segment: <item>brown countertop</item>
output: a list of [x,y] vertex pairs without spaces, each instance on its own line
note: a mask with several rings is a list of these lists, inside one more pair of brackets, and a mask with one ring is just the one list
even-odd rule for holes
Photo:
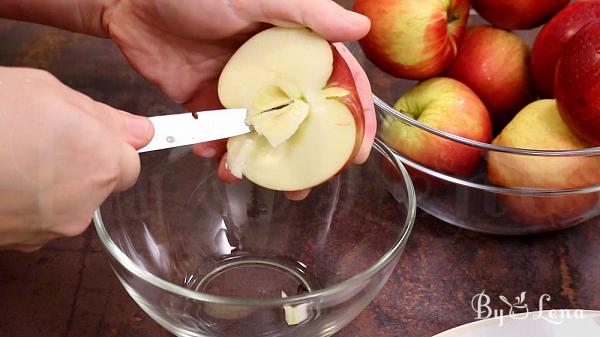
[[[471,298],[483,291],[490,296],[493,309],[508,309],[497,297],[502,294],[511,300],[526,290],[526,304],[537,309],[540,296],[548,293],[552,298],[544,304],[545,309],[579,308],[600,310],[600,218],[562,232],[529,237],[501,237],[473,233],[450,226],[419,212],[414,230],[398,267],[381,293],[363,313],[337,335],[341,337],[360,336],[398,336],[417,337],[428,336],[474,320],[476,314],[471,307]],[[94,230],[90,228],[83,236],[55,241],[39,252],[28,254],[0,251],[0,337],[103,337],[170,336],[140,310],[125,292],[112,272]],[[109,41],[73,34],[35,25],[0,20],[0,65],[37,67],[49,70],[68,85],[106,103],[136,113],[154,113],[176,109],[161,94],[133,72]]]

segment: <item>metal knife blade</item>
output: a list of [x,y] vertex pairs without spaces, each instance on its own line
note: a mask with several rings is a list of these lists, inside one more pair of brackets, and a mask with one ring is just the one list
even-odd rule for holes
[[154,136],[148,145],[138,150],[138,153],[146,152],[189,145],[215,140],[222,139],[247,133],[253,130],[245,122],[248,109],[227,109],[197,112],[197,120],[192,113],[186,113],[149,117],[154,126]]

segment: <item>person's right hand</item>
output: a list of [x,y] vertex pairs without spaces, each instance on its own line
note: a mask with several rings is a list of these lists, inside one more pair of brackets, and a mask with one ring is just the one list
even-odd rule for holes
[[153,132],[152,124],[145,118],[132,115],[95,101],[65,86],[48,73],[32,69],[0,67],[0,249],[14,249],[24,251],[37,250],[47,242],[57,237],[78,235],[86,229],[90,222],[93,212],[111,192],[125,189],[133,185],[139,173],[140,165],[136,149],[142,147],[151,139]]

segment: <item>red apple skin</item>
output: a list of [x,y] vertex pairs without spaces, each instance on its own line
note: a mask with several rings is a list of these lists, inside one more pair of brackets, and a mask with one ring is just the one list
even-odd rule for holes
[[459,80],[471,88],[481,99],[489,111],[493,126],[496,131],[500,131],[512,118],[519,110],[535,99],[529,64],[529,49],[526,43],[518,36],[510,32],[489,26],[472,26],[467,30],[454,62],[447,72],[447,76]]
[[381,69],[395,77],[416,80],[427,79],[440,73],[448,67],[456,55],[457,49],[468,21],[470,6],[470,0],[451,0],[444,2],[432,0],[357,0],[354,4],[353,10],[370,18],[371,22],[371,29],[368,35],[359,42],[366,56]]
[[358,93],[352,72],[344,59],[335,46],[331,45],[333,56],[333,69],[332,74],[327,84],[327,87],[335,87],[347,90],[350,93],[344,97],[336,98],[350,110],[354,117],[356,130],[356,140],[353,153],[350,158],[349,162],[351,162],[359,151],[363,141],[365,133],[365,117],[363,109]]
[[567,43],[564,52],[557,65],[555,86],[556,100],[561,117],[570,128],[582,138],[596,146],[600,146],[600,19],[586,25]]
[[495,26],[506,29],[530,29],[538,26],[546,22],[558,11],[568,4],[569,0],[472,0],[473,7],[482,17]]
[[531,52],[531,66],[534,83],[538,94],[543,98],[554,98],[554,86],[557,62],[569,40],[586,24],[600,17],[600,0],[581,0],[572,3],[565,7],[548,22],[542,29],[537,36]]
[[[423,82],[412,88],[400,98],[394,107],[399,111],[406,113],[422,123],[436,129],[466,138],[482,142],[490,142],[492,134],[490,118],[485,106],[473,91],[460,82],[449,78],[437,77]],[[388,117],[380,126],[380,133],[384,141],[395,150],[418,163],[434,170],[458,176],[469,176],[478,166],[482,158],[483,150],[447,139],[396,120],[392,117]]]

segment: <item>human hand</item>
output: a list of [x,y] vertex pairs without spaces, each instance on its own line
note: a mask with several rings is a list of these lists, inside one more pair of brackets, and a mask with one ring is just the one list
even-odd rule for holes
[[0,163],[0,219],[0,249],[14,249],[24,251],[36,250],[54,238],[78,235],[86,229],[94,211],[111,192],[123,190],[133,185],[140,171],[139,158],[135,149],[143,146],[151,139],[153,131],[151,123],[145,118],[132,115],[95,101],[65,86],[49,74],[40,70],[0,67]]
[[[103,19],[105,29],[135,69],[160,87],[165,94],[191,111],[220,108],[216,87],[222,68],[240,45],[257,32],[271,25],[288,27],[305,26],[333,42],[357,40],[367,34],[370,24],[366,17],[346,10],[330,0],[229,0],[197,0],[185,1],[163,0],[119,0],[106,10]],[[364,71],[356,60],[342,44],[335,44],[353,72],[365,115],[365,133],[364,140],[355,159],[355,163],[363,163],[368,157],[375,134],[376,123],[370,85]],[[225,153],[225,141],[198,144],[193,150],[202,157],[219,158]],[[221,179],[228,182],[237,180],[225,169],[222,159],[219,171]],[[287,193],[291,199],[303,199],[309,191],[299,191],[294,193]]]

